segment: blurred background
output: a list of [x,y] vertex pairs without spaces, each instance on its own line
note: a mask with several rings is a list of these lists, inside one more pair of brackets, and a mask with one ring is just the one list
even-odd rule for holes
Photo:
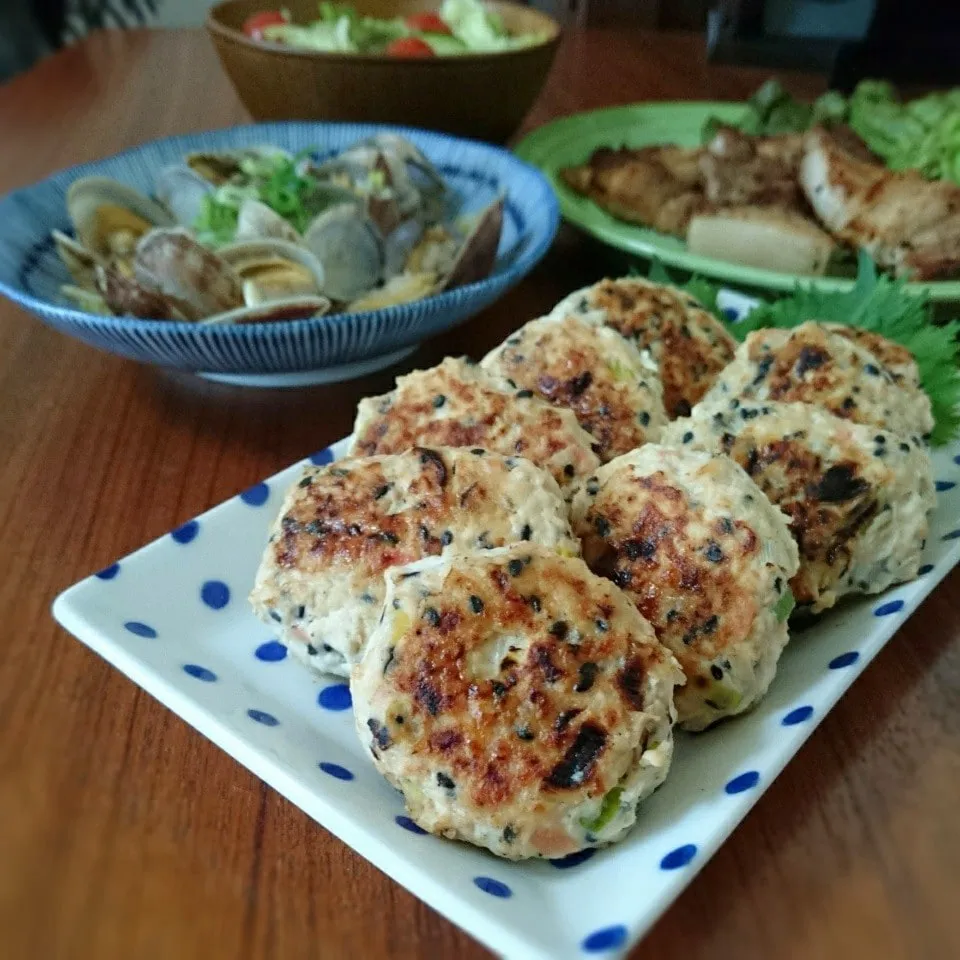
[[[555,16],[566,25],[629,26],[663,30],[691,30],[703,32],[710,59],[769,67],[827,72],[833,86],[846,87],[860,76],[876,73],[902,83],[938,84],[955,82],[960,71],[960,60],[955,53],[960,36],[960,4],[955,0],[526,0],[530,4]],[[213,0],[4,0],[0,5],[0,82],[31,66],[41,57],[97,28],[122,29],[144,26],[176,28],[201,25]]]

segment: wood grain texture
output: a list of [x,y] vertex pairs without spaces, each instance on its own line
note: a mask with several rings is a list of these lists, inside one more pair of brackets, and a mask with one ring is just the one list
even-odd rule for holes
[[[138,366],[70,341],[6,302],[0,302],[0,603],[4,625],[0,674],[0,956],[14,960],[217,960],[484,957],[486,951],[403,891],[53,624],[48,607],[60,589],[348,431],[359,397],[387,389],[397,369],[327,389],[248,392]],[[924,605],[841,702],[736,833],[635,952],[635,960],[704,960],[780,958],[931,960],[960,956],[957,924],[960,772],[960,578],[955,573]],[[97,34],[0,89],[0,192],[156,136],[232,124],[245,119],[205,37],[198,33]],[[705,66],[699,37],[594,30],[568,39],[531,123],[575,110],[644,99],[744,97],[763,77],[755,71]],[[447,353],[479,354],[574,287],[619,267],[610,254],[566,230],[545,262],[522,286],[477,320],[424,346],[404,367],[429,365]],[[788,77],[797,93],[815,93],[821,86],[813,78]]]

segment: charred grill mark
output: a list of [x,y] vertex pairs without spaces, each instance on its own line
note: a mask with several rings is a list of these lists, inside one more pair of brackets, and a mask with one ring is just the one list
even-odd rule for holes
[[422,706],[433,716],[437,716],[439,713],[443,704],[443,696],[439,690],[433,685],[430,679],[421,675],[417,680],[414,696],[416,702]]
[[440,752],[446,752],[460,745],[463,741],[463,736],[458,732],[454,730],[442,730],[434,733],[430,738],[431,747]]
[[415,447],[415,452],[419,454],[421,464],[425,465],[429,464],[433,466],[436,472],[438,485],[442,488],[446,485],[448,477],[448,473],[446,465],[442,457],[434,450],[422,447]]
[[567,750],[563,757],[553,768],[544,780],[544,785],[549,788],[560,789],[570,789],[580,786],[589,776],[597,760],[606,746],[607,734],[603,728],[591,721],[586,721],[580,728],[573,743]]
[[644,704],[642,689],[645,677],[644,663],[636,657],[629,661],[618,675],[617,682],[622,696],[629,705],[635,710],[643,710]]
[[367,722],[367,726],[371,733],[373,738],[374,745],[381,750],[387,750],[391,745],[392,741],[387,727],[374,718],[369,718]]
[[828,359],[827,355],[821,350],[817,348],[809,346],[804,346],[800,351],[794,368],[797,376],[802,377],[810,370],[816,369],[823,365]]
[[563,676],[563,671],[551,660],[551,651],[550,647],[542,644],[537,644],[532,649],[533,660],[543,673],[544,679],[549,683],[553,683]]
[[832,466],[827,470],[817,485],[813,496],[822,502],[842,502],[856,498],[869,489],[869,485],[864,479],[855,476],[855,465],[847,463],[840,463]]

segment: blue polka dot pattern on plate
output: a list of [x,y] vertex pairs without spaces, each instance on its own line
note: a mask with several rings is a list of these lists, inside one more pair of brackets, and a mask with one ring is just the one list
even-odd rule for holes
[[274,727],[279,725],[279,720],[274,716],[268,712],[257,709],[247,709],[247,716],[252,720],[265,726]]
[[216,674],[212,671],[202,666],[195,664],[185,664],[183,667],[184,672],[196,679],[206,682],[213,682],[218,679]]
[[960,465],[960,455],[955,455],[953,458],[954,463]]
[[327,710],[334,711],[343,711],[349,709],[352,705],[352,699],[347,684],[343,683],[328,686],[321,690],[318,697],[318,702],[321,707]]
[[185,545],[191,543],[196,537],[199,531],[200,526],[198,520],[190,520],[171,532],[171,536],[178,544]]
[[97,572],[95,575],[98,579],[106,581],[114,579],[120,571],[120,563],[114,563]]
[[200,593],[201,598],[204,604],[215,610],[223,609],[229,603],[230,597],[230,589],[224,582],[216,580],[211,580],[203,583]]
[[615,950],[623,946],[627,940],[628,932],[624,925],[614,925],[594,931],[582,941],[582,949],[587,952],[594,953],[600,953]]
[[728,321],[737,321],[739,317],[739,312],[736,308],[730,307],[724,307],[721,312],[724,318]]
[[692,844],[686,844],[675,849],[666,854],[660,861],[660,867],[664,870],[673,870],[681,868],[689,864],[694,858],[698,848]]
[[918,572],[918,576],[923,576],[930,573],[935,567],[931,564],[925,564],[919,568]]
[[952,489],[956,486],[956,482],[951,481],[936,480],[935,484],[936,492],[945,492]]
[[781,722],[784,726],[790,726],[799,724],[809,719],[813,713],[813,706],[805,705],[800,707],[796,708],[785,715]]
[[754,788],[758,785],[760,776],[758,771],[752,770],[738,775],[727,782],[724,789],[727,794],[732,795],[738,794]]
[[157,637],[157,631],[149,625],[139,621],[128,621],[124,623],[125,629],[131,633],[140,637],[153,639]]
[[418,825],[410,818],[404,815],[397,815],[395,819],[396,824],[402,828],[414,834],[420,835],[424,835],[428,832]]
[[485,893],[489,893],[491,897],[500,897],[501,901],[513,896],[513,892],[502,880],[494,880],[493,877],[474,877],[473,882],[474,886]]
[[239,495],[242,502],[250,506],[259,507],[265,504],[269,498],[270,488],[264,481],[251,487],[244,491]]
[[859,653],[856,651],[848,651],[833,658],[829,663],[829,669],[841,669],[853,665],[859,658]]
[[956,529],[944,535],[941,539],[945,541],[954,540],[960,538],[960,529]]
[[883,603],[874,610],[874,616],[881,617],[891,615],[896,613],[902,610],[904,606],[904,600],[898,599]]
[[569,869],[585,862],[594,856],[598,852],[593,847],[572,853],[562,858],[550,860],[551,865],[559,869]]
[[270,640],[257,647],[254,653],[255,657],[264,662],[278,662],[284,660],[287,656],[287,648],[283,644],[276,640]]
[[354,774],[349,770],[344,767],[337,764],[326,762],[320,762],[318,765],[323,772],[336,779],[343,781],[349,781],[354,779]]
[[322,466],[333,462],[334,456],[332,451],[329,447],[312,454],[309,458],[310,462],[316,466]]

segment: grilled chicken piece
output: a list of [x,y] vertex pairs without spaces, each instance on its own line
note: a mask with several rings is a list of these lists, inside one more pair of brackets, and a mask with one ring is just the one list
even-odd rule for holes
[[751,137],[732,127],[720,127],[698,160],[703,179],[705,195],[709,203],[716,207],[753,206],[771,206],[803,212],[808,210],[797,180],[797,171],[802,152],[802,137],[793,134],[773,137]]
[[812,130],[806,136],[800,170],[800,181],[807,198],[824,225],[840,239],[867,250],[880,266],[891,268],[899,275],[925,280],[950,276],[960,270],[960,187],[948,181],[928,181],[914,171],[893,172],[882,166],[861,161],[853,157],[823,130]]
[[705,206],[698,163],[701,150],[669,146],[655,146],[635,150],[603,148],[596,150],[585,165],[562,169],[559,174],[566,184],[617,218],[649,227],[668,234],[684,236],[691,217]]

